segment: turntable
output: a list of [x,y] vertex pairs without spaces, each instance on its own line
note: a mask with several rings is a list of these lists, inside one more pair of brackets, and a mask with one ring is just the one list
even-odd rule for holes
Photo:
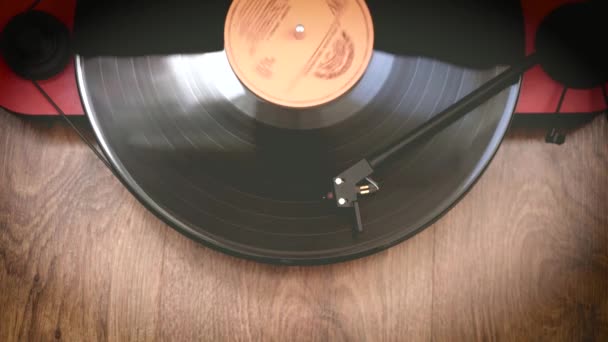
[[479,178],[498,149],[514,114],[571,114],[598,113],[606,110],[608,77],[601,39],[605,4],[600,1],[498,1],[491,4],[469,0],[453,1],[273,0],[238,0],[212,3],[184,0],[171,4],[142,1],[76,2],[72,0],[43,0],[39,3],[11,2],[1,13],[3,61],[0,65],[0,105],[10,111],[27,115],[86,116],[92,125],[101,153],[94,149],[126,187],[152,212],[184,235],[227,253],[260,261],[285,264],[315,264],[336,262],[369,255],[405,240],[437,220],[463,197]]

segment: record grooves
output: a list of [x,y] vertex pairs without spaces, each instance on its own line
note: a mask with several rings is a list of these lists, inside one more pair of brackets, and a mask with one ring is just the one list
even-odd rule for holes
[[[262,261],[292,264],[314,264],[335,262],[365,255],[385,248],[407,238],[426,226],[451,207],[472,185],[490,161],[504,135],[516,102],[518,85],[512,87],[401,159],[391,169],[378,171],[378,179],[391,185],[365,204],[362,214],[367,226],[364,234],[353,236],[351,217],[319,197],[327,188],[327,181],[340,170],[378,147],[386,146],[496,75],[499,70],[476,71],[425,58],[399,57],[376,51],[367,74],[351,93],[329,105],[331,110],[351,113],[338,122],[330,125],[315,124],[315,129],[288,128],[255,119],[256,109],[267,107],[241,85],[232,73],[225,73],[226,58],[223,52],[185,56],[114,58],[79,58],[77,62],[78,80],[85,106],[105,152],[129,188],[154,212],[178,230],[199,241],[233,254]],[[273,107],[276,116],[293,117],[303,116],[321,117],[327,107],[302,110]],[[380,91],[369,100],[355,95],[382,79]],[[245,114],[241,108],[254,112]]]

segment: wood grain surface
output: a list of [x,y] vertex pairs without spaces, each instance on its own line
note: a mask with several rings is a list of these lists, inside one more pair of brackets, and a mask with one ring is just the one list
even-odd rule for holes
[[31,120],[0,112],[0,341],[371,341],[608,341],[608,126],[603,116],[571,133],[563,146],[548,145],[543,142],[544,131],[512,130],[488,171],[467,197],[435,225],[393,249],[361,260],[323,267],[276,267],[239,260],[197,245],[169,228],[145,210],[61,121]]

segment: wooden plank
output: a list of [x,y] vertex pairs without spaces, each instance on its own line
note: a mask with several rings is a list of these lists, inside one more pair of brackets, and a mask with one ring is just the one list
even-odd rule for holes
[[46,123],[32,123],[1,112],[0,121],[0,287],[0,341],[23,340],[49,340],[58,336],[70,341],[108,339],[114,340],[118,337],[153,337],[157,335],[158,317],[155,313],[158,307],[160,278],[159,267],[162,263],[162,255],[158,252],[164,245],[165,227],[143,209],[67,127]]
[[511,133],[486,175],[464,200],[433,227],[393,249],[365,259],[337,265],[308,268],[273,267],[232,258],[200,246],[168,228],[139,205],[67,127],[55,122],[31,121],[0,112],[0,340],[253,340],[409,340],[608,340],[608,197],[608,128],[603,117],[570,136],[565,147],[545,145],[542,133]]
[[489,170],[470,194],[436,226],[433,311],[433,338],[439,341],[449,340],[574,341],[608,341],[608,126],[603,115],[589,125],[571,133],[563,147],[542,143],[542,131],[534,135],[512,132]]

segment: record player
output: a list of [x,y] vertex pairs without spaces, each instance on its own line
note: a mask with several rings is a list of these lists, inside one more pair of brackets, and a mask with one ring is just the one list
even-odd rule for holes
[[[582,114],[603,112],[606,108],[603,91],[601,87],[564,90],[564,85],[554,80],[539,66],[527,72],[522,79],[522,87],[516,110],[516,114]],[[14,113],[25,115],[58,115],[55,109],[30,84],[13,73],[4,61],[0,58],[0,107]],[[84,115],[74,76],[74,65],[70,62],[61,73],[41,84],[67,115]],[[522,0],[521,9],[525,27],[525,53],[531,53],[535,50],[536,33],[543,19],[556,9],[567,4],[581,2],[580,0],[546,0],[540,1]],[[74,25],[77,0],[44,0],[35,4],[35,9],[49,13],[56,17],[71,30]],[[0,28],[4,27],[14,16],[30,8],[34,2],[30,0],[14,0],[0,3]]]
[[239,0],[219,2],[184,0],[169,4],[135,0],[129,1],[44,0],[4,2],[0,11],[4,60],[0,60],[0,106],[16,114],[71,117],[86,116],[92,125],[101,152],[92,148],[131,192],[156,215],[178,231],[202,243],[231,254],[259,261],[286,264],[318,264],[347,260],[383,250],[419,232],[451,208],[474,185],[498,149],[513,115],[589,115],[606,111],[608,78],[600,39],[606,6],[600,1],[496,1],[491,4],[476,0],[444,1],[282,0]]

